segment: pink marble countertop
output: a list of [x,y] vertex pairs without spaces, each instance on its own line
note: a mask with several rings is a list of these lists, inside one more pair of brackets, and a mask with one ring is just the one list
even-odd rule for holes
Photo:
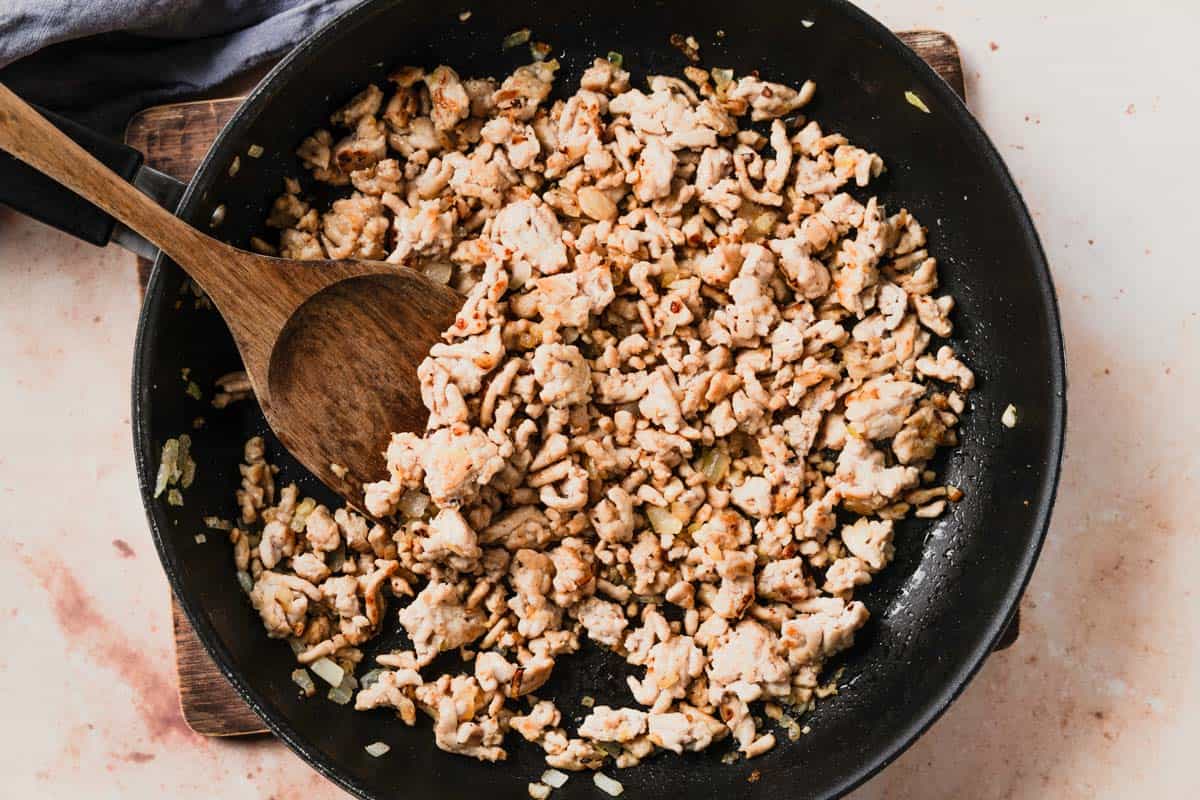
[[[964,53],[971,104],[1008,162],[1037,221],[1059,292],[1067,344],[1070,418],[1063,478],[1049,539],[1022,607],[1021,637],[1013,648],[993,656],[960,700],[910,751],[854,795],[856,800],[891,798],[1200,797],[1200,772],[1190,760],[1200,728],[1200,660],[1194,621],[1200,609],[1193,582],[1200,565],[1200,527],[1196,514],[1200,379],[1200,288],[1189,203],[1195,188],[1185,168],[1199,121],[1193,82],[1200,63],[1193,37],[1200,13],[1174,0],[1076,2],[907,0],[865,5],[893,28],[936,27],[954,34]],[[139,306],[131,256],[114,248],[98,251],[0,208],[0,560],[6,575],[0,594],[0,768],[6,797],[238,798],[338,798],[346,796],[268,736],[244,740],[208,740],[188,730],[177,707],[166,582],[155,555],[136,489],[129,425],[131,349]]]

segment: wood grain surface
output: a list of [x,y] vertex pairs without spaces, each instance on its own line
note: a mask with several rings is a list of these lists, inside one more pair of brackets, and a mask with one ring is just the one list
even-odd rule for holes
[[[240,104],[242,97],[166,105],[147,109],[133,117],[126,130],[125,141],[144,154],[148,165],[182,181],[188,181],[199,166],[212,142]],[[267,732],[266,727],[235,691],[210,657],[172,595],[171,601],[181,706],[186,722],[197,733],[214,736],[235,736]],[[936,71],[965,100],[964,74],[957,45],[948,34],[932,30],[901,31],[897,35]],[[139,257],[137,271],[140,287],[144,290],[152,263]],[[1015,639],[1016,622],[1010,629],[1010,637]]]

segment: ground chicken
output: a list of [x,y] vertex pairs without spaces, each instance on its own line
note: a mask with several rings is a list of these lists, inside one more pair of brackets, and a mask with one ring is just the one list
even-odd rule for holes
[[[300,143],[296,156],[320,190],[289,179],[265,218],[286,258],[379,258],[439,275],[466,297],[460,313],[417,371],[428,426],[383,443],[388,473],[364,487],[363,507],[374,519],[302,498],[294,484],[277,491],[261,438],[247,442],[237,497],[239,521],[230,536],[240,580],[270,637],[290,639],[302,666],[329,658],[353,674],[364,642],[398,622],[412,647],[376,655],[381,671],[357,691],[357,709],[392,709],[410,726],[418,709],[432,719],[436,747],[486,761],[503,760],[509,730],[542,748],[549,766],[572,770],[633,765],[657,749],[698,752],[729,734],[748,758],[774,747],[749,703],[809,703],[826,660],[850,645],[870,614],[854,594],[895,558],[896,518],[940,515],[951,498],[927,471],[939,448],[952,445],[975,378],[951,346],[953,297],[937,295],[937,266],[920,223],[905,209],[889,214],[870,189],[885,167],[881,157],[796,115],[815,95],[811,81],[794,88],[749,75],[728,80],[691,67],[688,79],[654,74],[638,90],[618,64],[596,58],[574,94],[549,103],[558,62],[523,65],[502,80],[462,78],[450,67],[394,69],[387,89],[368,85]],[[559,658],[582,647],[605,647],[643,674],[626,677],[634,706],[560,710],[549,697],[519,699],[546,685]],[[430,663],[453,649],[469,662],[440,676]],[[769,120],[769,136],[747,124]]]

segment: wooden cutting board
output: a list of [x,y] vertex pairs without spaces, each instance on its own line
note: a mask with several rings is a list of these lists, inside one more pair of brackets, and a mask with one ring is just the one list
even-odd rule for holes
[[[146,109],[132,119],[126,130],[126,142],[142,152],[148,165],[185,182],[190,180],[218,133],[240,104],[241,97],[165,105]],[[181,707],[187,724],[197,733],[214,736],[233,736],[267,732],[263,722],[242,700],[207,653],[183,612],[171,597]],[[901,31],[898,36],[921,57],[961,96],[965,98],[964,74],[957,45],[949,35],[936,30]],[[140,287],[144,290],[152,262],[138,258],[137,273]]]

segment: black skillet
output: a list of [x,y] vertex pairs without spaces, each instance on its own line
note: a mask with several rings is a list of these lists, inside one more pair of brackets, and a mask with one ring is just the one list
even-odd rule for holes
[[[937,465],[967,496],[940,520],[904,523],[894,565],[862,594],[874,616],[840,663],[842,689],[803,720],[812,732],[749,763],[721,764],[727,745],[687,757],[661,756],[617,774],[629,797],[833,797],[849,791],[900,754],[961,692],[1003,633],[1032,570],[1047,527],[1057,479],[1065,419],[1065,374],[1057,308],[1047,266],[1028,213],[997,152],[957,97],[930,69],[879,23],[841,0],[735,3],[707,0],[679,3],[607,2],[582,7],[546,0],[517,4],[481,0],[459,5],[369,0],[310,36],[263,81],[223,131],[178,204],[179,216],[205,227],[219,205],[227,210],[217,234],[240,246],[262,231],[262,221],[285,176],[301,174],[293,150],[329,113],[368,82],[382,83],[393,65],[451,63],[463,76],[502,75],[527,59],[525,48],[501,53],[502,38],[527,26],[561,61],[560,87],[572,87],[592,57],[619,50],[635,75],[679,73],[687,61],[667,41],[672,32],[697,37],[704,63],[792,84],[815,78],[819,94],[808,112],[825,126],[884,156],[889,170],[873,189],[892,210],[904,205],[929,227],[930,250],[940,258],[942,286],[958,300],[955,345],[980,378],[956,448]],[[239,362],[218,315],[195,308],[178,267],[160,257],[150,281],[139,325],[133,374],[133,428],[142,493],[164,568],[197,632],[232,683],[277,735],[326,776],[361,798],[522,796],[544,768],[539,752],[513,740],[508,762],[492,767],[437,751],[426,720],[411,730],[387,713],[358,713],[319,699],[301,701],[288,675],[295,666],[286,644],[268,640],[234,579],[229,548],[214,535],[203,546],[194,541],[206,515],[232,516],[241,442],[266,428],[252,402],[218,411],[186,394],[182,368],[203,388]],[[569,728],[580,719],[583,694],[614,705],[630,703],[619,660],[589,645],[577,656],[564,659],[544,694],[558,699]],[[192,432],[199,474],[178,508],[151,497],[161,445],[182,432]],[[107,242],[112,227],[86,209],[63,213],[27,191],[40,183],[9,183],[3,197],[94,241]],[[309,494],[334,500],[271,439],[270,457]],[[598,793],[586,776],[576,776],[555,797],[594,797]],[[138,159],[110,149],[108,159],[132,176]],[[999,417],[1009,403],[1019,409],[1016,429],[1002,428]],[[380,739],[392,752],[377,760],[362,749]],[[914,91],[930,109],[926,114],[904,100]],[[246,157],[251,144],[264,148],[262,158]],[[394,630],[377,647],[396,642]]]

